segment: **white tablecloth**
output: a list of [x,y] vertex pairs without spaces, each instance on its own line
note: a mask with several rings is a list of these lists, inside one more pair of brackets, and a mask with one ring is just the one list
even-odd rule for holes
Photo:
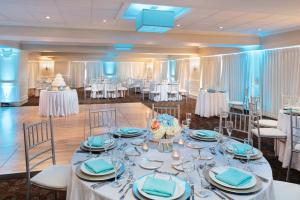
[[226,112],[229,109],[228,104],[228,100],[227,93],[222,93],[218,92],[214,93],[210,93],[204,90],[200,90],[199,95],[198,93],[195,111],[195,114],[199,115],[202,117],[208,117],[215,116],[219,115],[221,110]]
[[[290,155],[291,147],[291,139],[290,120],[290,115],[286,114],[284,114],[282,110],[279,112],[278,119],[278,128],[284,132],[287,133],[287,139],[284,143],[284,141],[277,141],[277,146],[276,153],[278,156],[279,161],[283,162],[282,163],[282,167],[284,168],[288,167],[290,159],[291,153]],[[297,169],[299,172],[300,170],[300,154],[298,153],[294,153],[293,157],[292,168]],[[298,134],[300,137],[300,131],[295,130],[293,131],[297,131],[293,134]],[[300,123],[300,117],[297,117],[298,123],[299,125]]]
[[39,105],[39,114],[43,116],[66,116],[79,113],[79,107],[77,91],[75,90],[56,91],[52,91],[42,90],[40,94]]
[[174,94],[173,97],[168,97],[168,92],[170,88],[170,85],[168,84],[158,84],[157,87],[157,91],[159,91],[160,95],[158,95],[154,97],[154,101],[158,102],[161,101],[180,101],[182,98],[180,94],[179,93],[178,91],[178,100],[177,98]]
[[[124,91],[123,91],[119,89],[123,88],[121,83],[118,83],[117,86],[117,97],[114,93],[112,97],[110,96],[109,95],[107,91],[112,85],[113,84],[107,83],[97,83],[99,84],[95,84],[91,86],[91,88],[95,87],[97,88],[101,88],[102,90],[102,92],[100,96],[99,97],[102,98],[113,98],[124,97]],[[97,95],[96,97],[96,92],[92,91],[91,94],[91,98],[98,98],[98,97]]]
[[[72,169],[70,181],[68,185],[67,196],[67,200],[104,200],[108,199],[117,200],[120,198],[121,194],[117,193],[120,188],[112,188],[109,184],[101,187],[101,188],[94,190],[89,187],[94,183],[90,182],[84,181],[78,178],[75,173],[75,166],[73,166]],[[238,195],[226,193],[234,199],[244,200],[248,199],[267,200],[274,200],[272,171],[270,166],[265,158],[262,158],[262,161],[266,162],[266,164],[260,165],[250,164],[250,166],[254,171],[255,173],[268,179],[270,179],[268,183],[263,182],[263,188],[257,193],[250,195]],[[153,171],[146,170],[140,167],[138,164],[143,157],[147,157],[159,159],[165,161],[163,165],[159,170],[162,171],[176,173],[174,172],[178,172],[170,166],[174,161],[171,157],[171,153],[161,153],[154,149],[150,149],[150,151],[141,156],[136,158],[135,163],[138,165],[131,167],[134,173],[134,177],[137,178],[146,174],[153,173]],[[197,150],[191,149],[184,147],[174,146],[187,158],[191,158],[192,153],[197,153]],[[82,160],[87,158],[87,154],[79,153],[75,153],[72,159],[72,163]],[[223,156],[219,152],[215,158],[217,165],[223,166],[226,161]],[[199,191],[200,187],[198,176],[196,172],[191,177],[195,184],[195,192]],[[135,198],[130,190],[125,197],[126,200],[131,200],[135,199]],[[244,164],[241,164],[237,159],[232,162],[236,167],[244,167]],[[212,193],[210,197],[204,199],[211,200],[220,199]],[[200,142],[206,146],[212,145],[212,143]],[[181,173],[178,176],[183,178],[185,174]],[[195,196],[195,200],[200,200],[199,196]],[[121,139],[124,141],[129,141],[132,139]],[[125,183],[126,179],[123,179],[121,184]],[[206,150],[202,150],[201,152],[205,153]]]

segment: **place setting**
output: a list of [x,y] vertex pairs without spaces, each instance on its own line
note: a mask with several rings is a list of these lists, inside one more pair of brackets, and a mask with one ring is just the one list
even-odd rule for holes
[[89,136],[88,136],[86,140],[82,142],[81,141],[80,148],[81,150],[86,152],[95,153],[108,152],[106,151],[111,150],[117,146],[117,143],[115,139],[108,134],[101,134],[103,135]]
[[219,133],[215,131],[211,130],[207,130],[202,129],[198,130],[191,130],[189,133],[189,137],[196,140],[204,141],[209,142],[213,142],[217,141],[217,140]]
[[122,128],[119,128],[113,131],[112,133],[115,137],[128,138],[137,137],[141,136],[147,132],[147,130],[142,128],[126,127]]

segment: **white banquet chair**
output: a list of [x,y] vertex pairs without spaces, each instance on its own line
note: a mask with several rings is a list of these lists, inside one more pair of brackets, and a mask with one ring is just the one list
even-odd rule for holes
[[274,180],[273,182],[274,190],[274,200],[299,200],[300,194],[300,185],[286,182]]
[[115,128],[117,125],[116,110],[116,108],[112,107],[114,108],[107,108],[93,109],[89,109],[89,130],[90,128],[89,134],[90,136],[94,135],[99,134],[99,131],[104,131],[100,129],[113,128]]
[[150,92],[149,96],[150,94],[149,98],[154,101],[155,98],[158,97],[160,98],[162,96],[160,95],[161,93],[159,89],[158,84],[154,82],[153,81],[150,85]]
[[[300,133],[299,135],[300,130],[300,126],[298,122],[300,116],[299,113],[292,112],[292,109],[289,114],[290,114],[290,135],[291,141],[290,143],[291,147],[290,154],[290,158],[287,172],[286,181],[289,181],[291,165],[292,165],[293,157],[293,156],[295,153],[298,154],[300,153]],[[296,132],[297,130],[298,132],[298,133]]]
[[145,94],[149,95],[148,96],[148,100],[149,99],[150,93],[150,82],[145,80],[144,80],[141,85],[141,89],[140,89],[142,97],[142,101],[143,100],[145,99]]
[[179,92],[179,94],[183,97],[185,97],[185,100],[187,103],[189,95],[190,82],[188,81],[186,81],[185,87],[180,89]]
[[[118,89],[119,96],[125,98],[126,97],[126,93],[129,91],[126,83],[121,83],[117,85],[117,89]],[[129,96],[129,93],[128,94]]]
[[169,99],[177,101],[179,100],[179,84],[177,83],[173,83],[169,85],[168,92],[167,91],[168,95],[168,100],[171,100]]
[[112,82],[113,83],[106,83],[106,94],[109,101],[110,98],[114,99],[117,99],[118,95],[118,93],[117,84]]
[[180,121],[180,104],[178,104],[174,106],[157,106],[153,104],[152,105],[152,118],[154,118],[159,114],[167,114],[171,115],[175,117]]
[[[48,120],[43,120],[38,122],[30,123],[24,123],[23,126],[24,138],[25,154],[26,166],[27,184],[27,188],[26,199],[31,199],[31,189],[32,185],[51,190],[55,191],[55,196],[57,196],[57,191],[66,191],[69,178],[71,173],[71,169],[70,165],[57,165],[55,155],[54,136],[53,125],[51,115]],[[38,173],[32,177],[31,176],[32,171],[39,166],[45,163],[49,162],[51,159],[52,164]]]
[[[258,116],[258,122],[260,126],[260,127],[271,128],[277,128],[278,124],[278,122],[277,120],[267,119],[263,119],[262,112],[262,105],[260,97],[250,97],[249,107],[249,113],[251,113],[257,116]],[[251,103],[252,105],[251,107],[250,105]]]
[[248,89],[245,89],[245,95],[243,99],[243,101],[229,101],[229,107],[231,111],[231,108],[238,110],[239,110],[244,113],[247,109],[249,101],[248,93]]
[[277,141],[278,139],[285,140],[287,136],[287,134],[276,127],[277,128],[270,128],[260,127],[259,120],[260,120],[260,116],[259,116],[254,113],[252,113],[253,108],[251,108],[255,105],[253,103],[249,103],[250,111],[250,117],[251,115],[250,122],[251,133],[252,137],[254,134],[258,139],[258,149],[262,150],[261,149],[261,139],[264,138],[270,138],[274,139],[275,149],[277,149],[276,147]]

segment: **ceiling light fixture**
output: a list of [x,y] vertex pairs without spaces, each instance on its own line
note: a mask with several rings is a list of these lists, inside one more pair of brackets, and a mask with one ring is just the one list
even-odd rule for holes
[[175,26],[179,27],[182,25],[178,24]]
[[223,28],[223,26],[221,26],[218,28],[222,30]]
[[256,30],[260,31],[263,29],[259,28]]
[[108,21],[105,19],[103,19],[102,22],[105,23]]
[[52,18],[49,16],[44,17],[47,19],[48,19]]

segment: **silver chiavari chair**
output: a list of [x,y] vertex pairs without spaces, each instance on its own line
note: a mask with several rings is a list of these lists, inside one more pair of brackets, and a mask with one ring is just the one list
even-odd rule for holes
[[89,134],[90,136],[92,135],[99,134],[99,130],[100,131],[102,130],[100,129],[113,128],[117,126],[116,109],[117,108],[102,108],[98,109],[89,109],[89,126],[90,130]]
[[[56,165],[54,138],[53,126],[51,116],[48,120],[44,120],[37,122],[28,124],[26,123],[23,124],[24,139],[25,153],[26,166],[27,184],[27,188],[26,199],[31,199],[31,189],[32,185],[47,189],[54,190],[55,192],[55,196],[57,195],[57,191],[66,191],[69,177],[70,173],[70,165]],[[35,175],[31,177],[33,170],[42,165],[49,164],[50,160],[52,165],[51,165],[46,168]]]
[[171,98],[176,100],[174,101],[178,101],[179,97],[179,84],[177,83],[173,83],[169,85],[168,94],[168,99]]
[[292,164],[293,158],[294,153],[299,154],[300,152],[300,125],[298,121],[299,119],[300,121],[300,114],[298,113],[296,113],[291,110],[290,111],[290,142],[291,140],[290,145],[291,145],[290,149],[290,158],[287,172],[286,181],[289,181],[290,173],[290,169]]
[[[252,136],[251,138],[249,127],[250,119],[250,115],[241,113],[229,112],[223,112],[223,110],[220,114],[219,125],[219,129],[223,134],[223,130],[227,128],[226,123],[227,122],[229,121],[232,122],[232,134],[237,133],[241,133],[245,134],[248,138],[248,139],[252,141]],[[243,139],[237,137],[231,136],[231,138],[241,141],[245,138],[241,138]]]
[[180,104],[173,106],[155,106],[153,103],[152,106],[152,116],[153,118],[156,117],[157,114],[167,114],[171,115],[175,117],[180,121]]
[[278,121],[277,120],[269,119],[264,119],[262,113],[262,102],[260,97],[250,97],[249,108],[249,113],[251,113],[257,116],[258,118],[258,122],[260,126],[260,127],[271,128],[277,128]]
[[252,107],[255,107],[255,104],[251,102],[250,104],[249,102],[249,113],[251,117],[250,124],[251,135],[253,136],[254,134],[258,139],[258,147],[261,151],[261,139],[264,138],[270,138],[274,139],[275,148],[276,150],[277,141],[278,139],[285,140],[287,135],[282,131],[276,127],[261,127],[260,125],[260,121],[261,119],[259,114],[255,113],[253,113],[253,110],[256,110]]

